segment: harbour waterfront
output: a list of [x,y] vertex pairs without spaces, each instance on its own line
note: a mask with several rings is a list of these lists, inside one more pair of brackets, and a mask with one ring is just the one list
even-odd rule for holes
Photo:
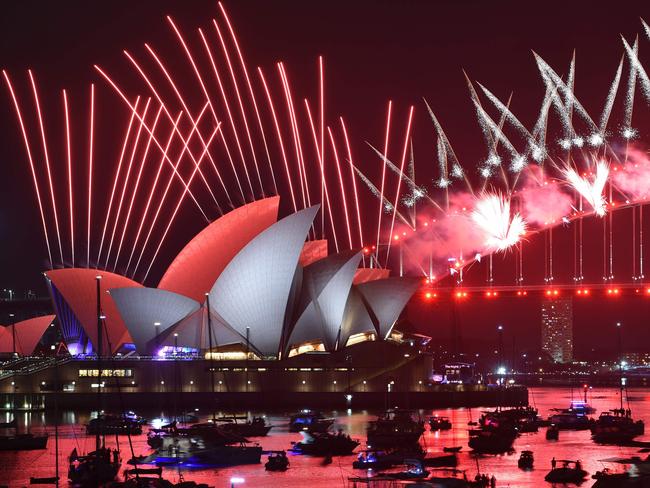
[[[443,447],[463,446],[459,456],[459,469],[465,470],[472,479],[478,470],[496,477],[498,486],[523,487],[545,486],[544,477],[551,467],[551,459],[580,459],[590,476],[605,466],[599,460],[610,457],[640,455],[637,447],[601,446],[591,442],[589,431],[561,431],[558,441],[546,441],[543,427],[536,433],[523,434],[515,441],[513,453],[496,456],[492,455],[472,456],[467,446],[469,421],[478,419],[482,409],[458,409],[420,410],[423,418],[436,414],[449,417],[452,423],[452,430],[434,432],[426,431],[420,442],[431,455],[442,452]],[[351,465],[356,456],[334,457],[332,465],[322,466],[322,459],[290,454],[291,467],[284,473],[265,472],[263,464],[217,469],[182,471],[188,479],[207,482],[216,487],[228,487],[233,476],[246,480],[239,486],[276,487],[349,487],[348,476],[365,476],[365,471],[353,470]],[[15,452],[0,453],[0,480],[11,488],[28,486],[30,476],[53,476],[55,466],[54,439],[51,436],[47,451]],[[84,424],[88,421],[89,411],[64,411],[61,416],[59,457],[61,474],[64,479],[67,471],[67,457],[74,447],[81,453],[94,449],[94,437],[86,435]],[[256,415],[263,414],[273,427],[268,437],[251,439],[260,443],[264,450],[287,450],[292,442],[301,440],[300,434],[288,432],[288,412],[250,412]],[[551,408],[566,408],[572,399],[581,399],[581,389],[557,388],[530,388],[529,393],[530,404],[538,408],[541,416],[548,417]],[[353,409],[323,412],[336,418],[334,429],[340,428],[365,444],[366,425],[378,412]],[[647,421],[650,417],[650,389],[635,388],[628,390],[628,398],[635,417]],[[589,401],[597,410],[596,415],[619,404],[618,390],[611,388],[595,388],[589,392]],[[19,414],[20,427],[25,428],[28,424],[35,434],[46,427],[52,436],[54,420],[50,413]],[[522,450],[533,450],[535,462],[533,471],[522,471],[517,466],[517,461]],[[146,441],[146,434],[132,437],[134,451],[137,456],[149,451]],[[119,438],[124,463],[131,456],[127,439],[123,436]],[[178,470],[168,468],[165,473],[169,480],[178,480]],[[149,417],[170,413],[151,410],[139,412]],[[116,438],[108,436],[106,440],[107,446],[114,448]],[[650,441],[650,434],[635,440]],[[588,480],[584,486],[591,486],[593,480]]]

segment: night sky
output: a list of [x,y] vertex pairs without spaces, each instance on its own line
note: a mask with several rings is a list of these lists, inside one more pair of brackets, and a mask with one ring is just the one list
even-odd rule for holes
[[[521,1],[297,2],[243,1],[225,3],[251,69],[261,65],[270,74],[276,61],[284,60],[296,95],[316,102],[317,56],[324,55],[328,114],[333,121],[342,113],[348,122],[358,163],[376,182],[381,166],[364,141],[382,144],[387,100],[393,99],[397,128],[402,132],[409,105],[415,105],[414,139],[419,180],[429,183],[434,175],[435,137],[421,98],[425,97],[433,107],[466,168],[485,157],[485,149],[467,91],[463,70],[504,100],[513,92],[512,109],[528,127],[534,122],[544,91],[531,51],[537,52],[562,75],[576,49],[576,93],[589,112],[599,114],[623,49],[619,33],[629,40],[642,31],[639,16],[650,19],[650,10],[644,0],[621,3],[584,1],[539,3],[538,8]],[[142,57],[144,41],[163,53],[178,73],[192,74],[164,17],[170,14],[189,37],[197,27],[207,27],[219,11],[215,1],[76,1],[50,2],[6,0],[0,18],[0,66],[9,72],[23,99],[30,98],[25,69],[34,70],[46,111],[60,112],[60,89],[68,88],[73,108],[84,114],[89,82],[96,82],[98,106],[104,120],[98,129],[103,148],[118,142],[125,121],[115,96],[92,68],[95,63],[126,79],[135,79],[120,50],[126,49]],[[11,102],[3,82],[0,98],[0,244],[0,288],[11,287],[21,293],[28,287],[44,293],[42,278],[46,255],[30,174]],[[589,305],[575,303],[577,347],[582,354],[604,347],[606,331],[616,319],[629,324],[626,340],[643,351],[650,341],[647,320],[650,305],[635,298],[606,304],[594,298]],[[494,325],[502,321],[510,335],[514,329],[521,348],[538,346],[539,302],[534,298],[523,304],[505,300],[462,310],[462,332],[477,343],[495,341]],[[205,223],[187,201],[179,220],[152,273],[152,286],[175,254]],[[444,305],[411,306],[409,318],[419,330],[444,340],[449,331],[449,312]],[[650,134],[648,111],[639,95],[634,126],[640,130],[640,147]],[[375,199],[363,190],[362,212],[372,215],[367,232],[374,233]],[[530,273],[540,273],[540,242],[531,242]],[[629,241],[629,225],[623,216],[616,225],[616,243]],[[98,154],[99,179],[110,175],[109,159]],[[61,131],[60,117],[47,123],[47,132]],[[559,263],[558,272],[569,277],[572,265]],[[650,47],[646,37],[640,41],[641,60]],[[611,119],[621,118],[621,104],[617,102]],[[570,231],[557,239],[570,245]],[[600,279],[600,268],[592,270],[593,281]],[[617,262],[622,277],[631,273]],[[59,188],[64,188],[65,175],[60,176]],[[285,194],[283,214],[289,211]],[[588,332],[602,329],[602,336]],[[93,221],[100,226],[100,214]]]

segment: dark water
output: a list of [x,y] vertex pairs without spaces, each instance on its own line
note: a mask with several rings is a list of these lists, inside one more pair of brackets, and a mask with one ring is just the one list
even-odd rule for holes
[[[638,448],[595,445],[590,439],[589,431],[562,431],[558,442],[545,441],[544,428],[537,433],[524,434],[515,441],[513,454],[478,457],[480,471],[497,476],[497,486],[524,487],[550,486],[542,479],[550,468],[550,461],[553,456],[557,459],[580,459],[590,475],[604,467],[598,460],[613,456],[627,456],[637,454]],[[267,473],[262,465],[183,472],[186,479],[208,482],[217,487],[229,487],[231,477],[243,477],[245,481],[240,487],[349,487],[348,477],[364,475],[364,471],[355,471],[350,467],[355,456],[335,458],[330,466],[321,466],[321,459],[302,456],[290,456],[291,466],[286,473]],[[468,476],[473,477],[477,471],[477,459],[469,454],[467,443],[467,422],[480,416],[480,409],[449,409],[432,411],[422,411],[423,415],[439,414],[451,417],[453,430],[442,432],[426,432],[422,442],[430,453],[440,453],[444,446],[463,445],[463,450],[459,456],[459,468],[467,470]],[[55,463],[54,440],[51,436],[47,451],[38,451],[15,453],[0,453],[0,483],[7,484],[12,488],[27,486],[30,476],[53,476]],[[86,436],[84,426],[88,419],[88,412],[66,412],[63,416],[59,439],[61,475],[64,480],[67,471],[66,458],[74,447],[81,453],[94,449],[94,438]],[[570,388],[542,388],[530,390],[530,402],[539,409],[541,415],[547,416],[551,408],[567,407],[572,397]],[[281,414],[268,414],[267,419],[274,427],[268,437],[260,439],[261,445],[268,450],[289,449],[291,441],[299,441],[301,435],[288,432],[287,418]],[[343,428],[354,438],[365,441],[365,423],[374,418],[373,412],[351,410],[325,413],[338,418],[335,426]],[[634,417],[650,422],[650,389],[633,389],[628,392]],[[610,389],[595,389],[590,395],[590,403],[600,412],[619,404],[618,392]],[[528,472],[517,469],[517,460],[522,450],[533,450],[535,458],[535,470]],[[23,425],[31,421],[33,432],[43,431],[46,415],[41,413],[19,417]],[[145,434],[133,438],[134,452],[139,455],[148,452]],[[124,461],[130,457],[127,437],[120,437],[120,444]],[[177,471],[167,470],[166,477],[174,482],[178,479]],[[114,448],[116,439],[107,437],[107,445]],[[637,440],[650,441],[650,434]],[[48,415],[49,431],[54,432]],[[592,486],[591,479],[582,486]],[[574,392],[574,398],[578,399],[580,392]]]

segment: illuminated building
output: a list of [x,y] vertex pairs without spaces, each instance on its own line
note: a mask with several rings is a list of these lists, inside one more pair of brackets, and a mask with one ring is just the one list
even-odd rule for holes
[[310,351],[334,352],[343,349],[350,343],[388,339],[401,312],[419,285],[419,280],[410,278],[389,278],[389,271],[359,269],[362,251],[352,250],[327,256],[327,240],[305,242],[318,210],[317,206],[304,209],[278,220],[279,197],[271,197],[242,206],[217,219],[200,232],[182,249],[164,274],[157,288],[150,288],[118,274],[92,269],[71,268],[47,271],[45,275],[64,340],[73,356],[92,354],[97,338],[97,287],[99,282],[106,335],[104,353],[154,358],[180,351],[194,351],[196,356],[208,357],[217,352],[220,359],[238,358],[238,353],[250,353],[259,359],[277,359]]
[[542,323],[541,332],[541,340],[542,348],[555,362],[562,363],[572,362],[573,356],[573,320],[572,297],[557,297],[559,298],[543,299],[541,309],[541,319]]

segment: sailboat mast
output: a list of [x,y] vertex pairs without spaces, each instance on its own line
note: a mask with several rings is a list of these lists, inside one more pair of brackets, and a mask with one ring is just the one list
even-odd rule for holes
[[623,410],[623,393],[624,389],[623,380],[623,374],[622,351],[622,342],[621,327],[621,323],[617,321],[616,325],[618,334],[618,358],[620,378],[619,377],[620,397],[620,405],[621,413]]
[[[213,400],[214,400],[215,390],[214,365],[214,354],[212,350],[213,346],[212,331],[212,323],[211,318],[209,298],[209,294],[206,292],[206,300],[207,316],[208,330],[209,352],[210,369],[211,385],[211,391]],[[216,420],[216,413],[213,408],[213,420]]]
[[[97,324],[97,364],[98,368],[97,387],[97,414],[99,417],[101,410],[101,394],[102,372],[102,323],[100,287],[101,280],[101,276],[97,275],[96,278]],[[95,441],[96,445],[96,449],[97,453],[101,449],[100,429],[98,428],[96,433],[96,437]]]

